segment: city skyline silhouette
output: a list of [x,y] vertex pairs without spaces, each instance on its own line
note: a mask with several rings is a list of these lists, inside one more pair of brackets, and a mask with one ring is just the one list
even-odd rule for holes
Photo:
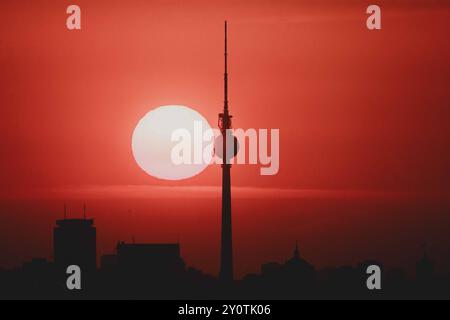
[[[97,243],[94,219],[85,217],[79,218],[65,218],[55,221],[53,244],[55,255],[54,261],[35,257],[18,268],[7,270],[0,270],[0,298],[11,298],[102,299],[107,298],[203,299],[231,298],[262,299],[325,298],[377,299],[392,298],[450,298],[450,277],[435,272],[435,263],[428,253],[428,248],[424,242],[422,253],[416,263],[414,277],[409,277],[403,268],[386,269],[381,261],[367,259],[355,265],[346,265],[318,269],[303,256],[298,241],[293,246],[293,253],[282,262],[266,262],[261,264],[260,272],[256,274],[249,274],[239,280],[224,283],[219,274],[215,276],[205,274],[200,270],[186,265],[181,255],[181,243],[154,243],[126,242],[118,240],[115,252],[105,253],[100,256],[100,264],[97,268],[96,247]],[[370,291],[366,286],[367,276],[367,266],[378,265],[382,271],[382,289]],[[65,283],[68,276],[66,269],[73,264],[81,267],[82,290],[69,290]]]
[[[81,3],[81,30],[66,29],[66,5],[40,0],[26,6],[12,0],[1,1],[2,39],[0,85],[0,293],[1,297],[110,298],[326,298],[330,297],[391,298],[448,297],[450,270],[450,128],[449,64],[450,48],[446,29],[450,15],[450,4],[440,1],[380,1],[382,30],[367,29],[367,4],[360,1],[290,1],[237,3],[233,1],[133,1],[110,7],[103,0]],[[136,158],[134,134],[145,116],[163,106],[188,106],[208,124],[224,133],[229,128],[279,129],[279,159],[275,175],[261,176],[262,165],[207,165],[200,174],[153,175]],[[67,264],[78,264],[85,274],[82,292],[69,292],[64,288]],[[380,292],[367,292],[364,269],[371,263],[382,265],[384,289]],[[140,145],[143,156],[157,154],[151,165],[160,166],[159,152],[171,146],[159,134],[151,147]],[[155,131],[167,129],[162,120]],[[145,138],[155,127],[141,131]],[[228,147],[223,142],[222,155]]]

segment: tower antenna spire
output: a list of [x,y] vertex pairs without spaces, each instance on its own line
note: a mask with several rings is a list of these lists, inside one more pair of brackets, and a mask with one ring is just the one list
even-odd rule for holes
[[68,219],[67,218],[67,207],[65,203],[64,205],[64,220]]
[[227,42],[227,21],[225,21],[224,28],[225,37],[224,56],[224,111],[227,112],[228,110],[228,65],[227,61],[228,57]]
[[86,219],[86,203],[84,203],[83,208],[83,215],[85,221]]

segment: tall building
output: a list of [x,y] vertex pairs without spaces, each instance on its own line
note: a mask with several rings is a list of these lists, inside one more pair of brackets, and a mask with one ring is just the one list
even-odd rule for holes
[[68,219],[64,218],[63,220],[57,220],[54,230],[54,259],[57,267],[65,270],[69,265],[76,265],[80,267],[82,271],[94,271],[96,268],[96,230],[93,219]]
[[227,152],[227,130],[232,128],[231,121],[232,117],[229,113],[228,104],[228,94],[227,47],[227,23],[225,20],[225,52],[224,56],[225,60],[224,85],[224,106],[223,113],[219,113],[219,129],[221,130],[222,138],[222,157],[223,161],[222,168],[222,219],[221,242],[221,267],[219,276],[222,281],[231,282],[233,279],[233,261],[232,238],[232,224],[231,201],[231,177],[230,173],[231,165],[228,160],[229,158]]

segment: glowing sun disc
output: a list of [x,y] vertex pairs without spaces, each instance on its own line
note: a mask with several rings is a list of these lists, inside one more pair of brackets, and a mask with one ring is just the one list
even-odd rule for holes
[[[140,168],[148,174],[159,179],[168,180],[180,180],[192,177],[202,172],[208,165],[207,163],[195,164],[174,164],[171,158],[171,151],[178,142],[170,140],[173,132],[178,129],[185,129],[194,137],[194,123],[201,122],[203,130],[212,130],[206,119],[198,112],[188,107],[180,105],[169,105],[159,107],[150,111],[139,121],[134,130],[132,138],[132,151],[135,159]],[[193,141],[191,147],[194,151]]]

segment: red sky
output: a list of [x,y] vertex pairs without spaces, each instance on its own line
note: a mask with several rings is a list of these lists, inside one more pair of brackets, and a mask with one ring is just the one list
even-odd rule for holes
[[[215,124],[223,102],[223,20],[229,20],[230,106],[236,128],[280,128],[280,173],[275,176],[260,176],[257,166],[234,166],[233,171],[236,247],[238,274],[257,270],[259,263],[288,256],[294,241],[300,239],[313,263],[324,265],[374,256],[394,263],[406,263],[419,250],[420,242],[429,240],[437,255],[449,256],[448,226],[449,204],[450,176],[450,90],[450,46],[448,39],[450,8],[447,1],[377,1],[382,10],[382,31],[368,31],[365,24],[366,1],[75,1],[82,9],[82,31],[68,31],[65,26],[67,1],[0,1],[0,193],[0,264],[16,264],[34,254],[50,255],[50,224],[65,200],[76,211],[85,199],[97,220],[101,251],[109,249],[119,237],[129,241],[132,233],[143,241],[171,241],[180,237],[187,261],[210,272],[217,272],[219,201],[216,193],[220,180],[219,168],[213,166],[197,177],[181,182],[164,182],[151,178],[138,168],[131,153],[131,134],[142,115],[159,105],[176,104],[190,105]],[[134,231],[124,224],[131,209],[140,228]],[[188,209],[172,200],[190,201]],[[441,265],[450,266],[444,258]]]

